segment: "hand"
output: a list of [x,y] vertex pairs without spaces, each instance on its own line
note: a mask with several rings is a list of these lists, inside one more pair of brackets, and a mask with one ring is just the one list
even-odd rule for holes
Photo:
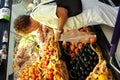
[[54,35],[55,41],[59,41],[60,37],[61,37],[61,33],[59,32],[54,32]]

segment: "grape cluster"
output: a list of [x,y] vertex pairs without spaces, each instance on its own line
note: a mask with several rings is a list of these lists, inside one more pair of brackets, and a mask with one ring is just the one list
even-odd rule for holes
[[96,53],[97,52],[95,52],[90,48],[90,44],[88,44],[90,43],[86,44],[81,48],[83,49],[78,49],[78,54],[80,55],[75,56],[71,61],[71,65],[72,69],[70,71],[70,77],[74,79],[75,80],[85,80],[85,79],[93,69],[96,65],[98,62],[98,57]]

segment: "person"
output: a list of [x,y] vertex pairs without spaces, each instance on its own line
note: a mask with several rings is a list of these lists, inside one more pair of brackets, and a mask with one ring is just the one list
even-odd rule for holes
[[57,42],[60,38],[61,33],[63,29],[64,28],[70,30],[74,29],[78,29],[85,26],[89,26],[93,25],[104,24],[109,26],[114,27],[118,11],[118,8],[110,6],[110,5],[103,3],[97,0],[81,0],[82,4],[82,9],[84,10],[80,13],[74,16],[69,17],[68,14],[68,10],[66,8],[57,6],[56,3],[52,2],[54,3],[45,4],[41,3],[35,7],[30,15],[21,15],[16,18],[14,23],[14,27],[15,31],[19,34],[27,34],[33,31],[34,31],[39,28],[42,28],[42,24],[43,25],[47,26],[53,29],[55,33],[55,39]]

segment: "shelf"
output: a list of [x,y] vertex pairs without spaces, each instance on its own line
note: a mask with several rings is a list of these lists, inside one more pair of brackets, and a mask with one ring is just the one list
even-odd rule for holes
[[[0,20],[0,49],[2,48],[2,37],[3,37],[4,30],[7,30],[8,31],[8,37],[10,32],[10,21]],[[2,61],[2,64],[0,65],[0,80],[5,80],[6,79],[6,74],[7,74],[7,63],[9,62],[7,60],[8,59],[8,47],[9,47],[9,40],[8,40],[8,43],[7,43],[7,59]],[[0,8],[2,8],[5,0],[1,0],[1,5],[0,5]],[[11,9],[11,4],[12,3],[11,0],[10,0],[10,9]],[[8,38],[9,39],[9,38]]]

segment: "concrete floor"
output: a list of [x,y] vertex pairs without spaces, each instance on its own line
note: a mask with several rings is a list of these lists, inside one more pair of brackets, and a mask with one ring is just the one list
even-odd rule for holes
[[7,66],[8,64],[7,69],[7,80],[8,80],[8,75],[9,75],[13,73],[12,63],[13,65],[13,61],[14,47],[14,43],[15,39],[14,41],[15,34],[12,32],[15,32],[13,28],[13,24],[14,20],[18,15],[26,13],[26,9],[24,7],[22,2],[21,4],[17,4],[12,6],[12,10],[11,19],[11,23],[10,32],[11,30],[10,35],[10,36],[9,40],[10,38],[9,43],[9,50],[8,54],[9,53],[8,58],[8,62]]
[[[14,32],[13,26],[13,22],[16,17],[21,14],[25,14],[26,12],[25,6],[22,5],[27,3],[20,3],[22,4],[17,4],[12,6],[12,13],[11,24],[11,28],[10,32],[11,30],[9,43],[10,41],[9,46],[9,52],[7,53],[9,53],[8,57],[8,61],[7,74],[7,80],[8,80],[8,75],[12,73],[13,73],[12,67],[13,61],[14,47],[14,34],[11,32]],[[109,42],[111,41],[113,30],[113,28],[106,26],[102,26],[102,28]],[[119,43],[117,52],[117,56],[120,58],[120,53],[119,54],[118,52],[120,52],[120,47],[120,43]]]

